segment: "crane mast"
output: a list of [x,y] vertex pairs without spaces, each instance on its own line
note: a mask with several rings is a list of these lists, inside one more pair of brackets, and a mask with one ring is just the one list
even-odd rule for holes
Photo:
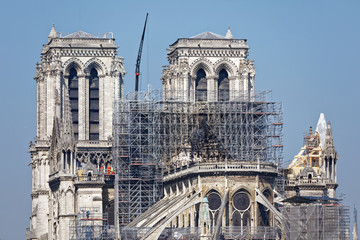
[[143,44],[145,33],[148,16],[148,14],[147,12],[143,31],[139,48],[138,55],[136,63],[135,77],[136,75],[135,84],[135,92],[138,92],[139,79],[140,73],[140,65],[142,52]]

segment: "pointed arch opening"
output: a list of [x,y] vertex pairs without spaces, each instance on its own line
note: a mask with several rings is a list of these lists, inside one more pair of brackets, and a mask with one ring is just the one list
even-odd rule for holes
[[69,96],[71,111],[73,127],[74,136],[75,140],[78,140],[78,107],[78,77],[77,70],[73,67],[70,69],[68,82]]
[[89,140],[99,140],[99,82],[98,71],[94,68],[93,67],[90,73],[89,84]]
[[218,87],[218,101],[229,101],[229,85],[228,72],[224,69],[223,69],[219,72]]
[[202,68],[197,71],[195,85],[195,97],[196,101],[206,101],[207,99],[207,82],[206,75],[205,71]]
[[232,200],[232,207],[233,211],[232,216],[232,221],[231,225],[235,227],[238,227],[241,232],[246,232],[247,227],[250,227],[251,223],[251,207],[252,203],[251,202],[250,195],[246,190],[242,189],[240,189],[233,195]]

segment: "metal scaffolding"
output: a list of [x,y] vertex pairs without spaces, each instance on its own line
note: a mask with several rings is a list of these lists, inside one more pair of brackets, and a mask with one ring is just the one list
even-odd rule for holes
[[256,94],[249,99],[240,96],[227,101],[182,101],[162,99],[159,90],[149,92],[140,92],[128,94],[125,99],[117,103],[114,117],[113,148],[113,158],[115,162],[118,181],[114,182],[118,189],[118,208],[120,224],[125,225],[144,212],[161,197],[162,168],[170,169],[199,162],[263,161],[276,163],[281,166],[282,158],[282,113],[281,104],[269,100],[270,92],[261,92]]
[[285,227],[286,239],[301,240],[309,239],[318,240],[335,240],[350,239],[349,232],[350,217],[349,214],[349,207],[340,205],[311,204],[313,205],[295,206],[286,206],[281,209],[284,219],[283,219]]
[[96,213],[92,209],[88,209],[88,210],[78,214],[74,220],[70,222],[70,240],[86,240],[90,239],[103,240],[110,240],[115,239],[115,231],[114,226],[110,226],[108,223],[108,218],[107,214]]
[[118,191],[118,204],[115,203],[115,212],[119,214],[119,221],[120,225],[125,225],[144,212],[161,197],[161,173],[159,165],[158,150],[159,146],[156,137],[156,113],[154,98],[148,98],[143,93],[137,92],[138,93],[128,95],[127,99],[117,103],[114,115],[113,137],[114,141],[113,148],[113,156],[115,160],[115,169],[117,176],[115,183],[115,191]]

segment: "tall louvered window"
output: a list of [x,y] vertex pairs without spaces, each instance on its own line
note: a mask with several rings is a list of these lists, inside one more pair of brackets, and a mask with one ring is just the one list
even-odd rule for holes
[[89,84],[89,140],[99,140],[99,79],[97,69],[93,68],[90,73]]
[[197,75],[195,85],[195,89],[196,89],[195,93],[195,97],[196,101],[206,101],[207,99],[207,83],[206,74],[204,70],[203,69],[199,69],[197,73]]
[[73,129],[75,140],[78,140],[78,79],[77,72],[75,68],[72,68],[70,71],[69,82],[69,96],[70,100],[71,112],[73,124]]
[[229,101],[229,83],[228,74],[226,70],[224,69],[222,69],[219,74],[218,85],[218,101]]

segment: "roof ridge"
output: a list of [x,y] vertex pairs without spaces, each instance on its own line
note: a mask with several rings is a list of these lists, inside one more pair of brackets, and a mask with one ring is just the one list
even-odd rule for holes
[[78,30],[78,31],[71,33],[63,37],[64,38],[100,38],[98,37],[97,37],[91,34],[81,30]]
[[191,37],[189,38],[196,39],[227,39],[227,38],[219,34],[218,34],[208,31],[201,33]]

